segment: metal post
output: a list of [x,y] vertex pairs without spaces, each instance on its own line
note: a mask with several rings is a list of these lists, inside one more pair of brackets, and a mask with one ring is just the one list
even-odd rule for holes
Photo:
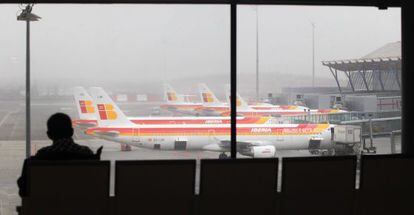
[[360,127],[361,127],[360,136],[360,140],[362,141],[363,145],[363,150],[367,149],[366,148],[365,138],[363,137],[364,123],[365,122],[361,122]]
[[37,21],[42,18],[40,17],[35,14],[31,13],[33,5],[34,4],[28,4],[21,12],[17,17],[18,22],[19,21],[25,21],[26,23],[26,157],[30,157],[31,153],[31,127],[30,100],[30,86],[31,88],[30,79],[30,22],[33,21]]
[[31,153],[31,129],[30,124],[31,126],[30,103],[30,22],[28,19],[26,22],[26,74],[26,158],[30,157]]
[[236,101],[237,87],[237,5],[235,0],[231,2],[230,8],[231,36],[231,42],[230,46],[231,50],[231,77],[230,76],[231,84],[231,94],[230,98],[231,116],[231,158],[234,159],[236,158],[237,148],[237,129],[236,125],[237,109]]
[[373,149],[373,135],[372,122],[372,118],[373,117],[369,116],[369,129],[370,145],[370,150]]
[[259,14],[258,16],[259,11],[259,7],[257,5],[256,8],[256,101],[259,101],[259,32]]
[[395,138],[395,134],[393,130],[390,135],[391,152],[391,154],[395,154],[396,153]]

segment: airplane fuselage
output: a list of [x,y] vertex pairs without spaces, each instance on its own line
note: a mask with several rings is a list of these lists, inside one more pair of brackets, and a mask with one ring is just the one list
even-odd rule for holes
[[[139,147],[163,150],[205,150],[206,146],[230,140],[230,125],[188,125],[182,126],[166,125],[158,126],[152,125],[150,126],[124,127],[103,127],[91,128],[86,131],[87,134],[111,141],[128,144]],[[255,125],[241,124],[237,126],[237,142],[248,142],[257,145],[272,145],[278,150],[297,150],[310,148],[310,140],[313,138],[320,138],[321,142],[318,148],[323,149],[331,148],[331,125],[325,124],[287,124]],[[216,151],[221,151],[218,147]]]
[[[193,117],[188,117],[132,117],[128,119],[135,124],[140,125],[148,125],[179,124],[230,124],[230,117]],[[244,124],[258,124],[271,123],[271,117],[262,117],[237,117],[237,123]],[[98,123],[96,119],[79,119],[73,121],[73,124],[82,128],[97,127]]]

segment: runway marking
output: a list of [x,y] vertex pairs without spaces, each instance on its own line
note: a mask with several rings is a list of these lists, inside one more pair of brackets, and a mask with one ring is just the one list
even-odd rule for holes
[[3,118],[0,122],[0,128],[8,118],[13,112],[14,111],[9,111]]
[[[20,124],[20,120],[16,120],[16,122],[13,127],[12,132],[10,134],[9,139],[12,139],[13,135],[14,137],[15,131],[16,129],[18,124]],[[18,118],[18,116],[15,117]]]

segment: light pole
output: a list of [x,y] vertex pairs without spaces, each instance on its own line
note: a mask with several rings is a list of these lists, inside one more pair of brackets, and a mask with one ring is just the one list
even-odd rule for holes
[[312,86],[314,89],[315,85],[315,23],[312,22],[311,24],[312,26]]
[[30,22],[33,21],[38,21],[41,17],[38,16],[32,13],[31,12],[34,4],[28,4],[21,12],[17,17],[18,22],[19,21],[25,21],[26,23],[26,157],[30,157],[31,153],[31,130],[30,123],[31,125],[30,103]]
[[259,13],[259,9],[257,5],[256,7],[256,101],[259,102]]

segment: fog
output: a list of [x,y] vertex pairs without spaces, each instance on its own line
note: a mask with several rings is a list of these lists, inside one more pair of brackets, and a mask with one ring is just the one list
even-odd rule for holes
[[[204,82],[210,85],[213,90],[222,90],[230,78],[230,31],[229,6],[225,5],[35,5],[33,12],[43,18],[39,21],[31,24],[32,85],[39,87],[103,86],[115,89],[134,89],[144,93],[156,91],[161,92],[163,82],[170,83],[186,93],[195,91],[197,82]],[[312,21],[315,25],[315,52],[316,82],[317,86],[336,86],[328,69],[321,64],[322,60],[358,58],[390,42],[395,42],[401,40],[401,28],[400,9],[380,10],[368,7],[250,6],[239,6],[238,19],[238,67],[240,92],[245,93],[253,92],[256,69],[256,14],[258,10],[258,20],[259,68],[262,93],[278,91],[281,87],[292,86],[310,86],[312,70]],[[24,86],[25,62],[25,23],[17,21],[18,5],[0,5],[0,82],[2,90]]]

